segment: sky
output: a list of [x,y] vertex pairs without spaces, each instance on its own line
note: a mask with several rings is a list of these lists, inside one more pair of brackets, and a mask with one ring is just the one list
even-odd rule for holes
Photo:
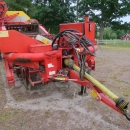
[[130,22],[130,15],[122,18],[120,19],[124,22]]

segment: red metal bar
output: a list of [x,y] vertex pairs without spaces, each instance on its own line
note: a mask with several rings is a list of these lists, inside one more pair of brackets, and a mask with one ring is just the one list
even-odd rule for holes
[[25,62],[24,60],[26,60],[26,62],[35,62],[39,62],[45,60],[47,56],[49,57],[53,57],[51,56],[56,55],[57,58],[61,58],[61,57],[60,53],[61,55],[60,51],[48,51],[50,52],[38,53],[16,53],[4,54],[4,56],[7,60],[11,62],[16,62],[14,61],[19,62],[20,62],[21,59],[21,62]]
[[119,109],[117,108],[115,102],[113,101],[104,94],[103,93],[99,93],[101,97],[101,101],[107,105],[115,110],[120,113],[123,114],[123,112]]
[[97,86],[92,85],[92,83],[85,79],[82,80],[81,81],[79,76],[75,71],[68,69],[70,73],[70,78],[74,78],[79,80],[77,81],[73,81],[81,85],[82,86],[84,86],[88,88],[88,89],[92,89],[93,90],[97,93],[97,98],[98,96],[97,101],[101,101],[107,105],[115,110],[120,113],[123,114],[123,112],[119,109],[117,108],[114,101],[113,101],[109,98],[100,90],[96,87]]
[[4,61],[4,62],[6,73],[6,78],[8,85],[9,89],[10,87],[10,85],[15,83],[13,70],[9,68],[8,62],[5,58]]

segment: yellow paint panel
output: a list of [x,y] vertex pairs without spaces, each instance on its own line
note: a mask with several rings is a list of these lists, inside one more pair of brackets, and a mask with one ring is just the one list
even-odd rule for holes
[[92,89],[91,94],[94,98],[97,98],[98,97],[97,93],[93,90]]
[[19,13],[18,17],[19,16],[23,16],[26,17],[27,20],[30,20],[30,18],[27,14],[22,11],[7,11],[6,15],[10,16],[11,15],[15,15],[13,14]]
[[36,39],[44,43],[45,44],[51,44],[53,42],[47,38],[40,35],[38,35],[37,34]]
[[46,38],[42,38],[41,42],[42,42],[46,44],[51,44],[51,41]]
[[0,37],[9,37],[8,31],[0,31]]

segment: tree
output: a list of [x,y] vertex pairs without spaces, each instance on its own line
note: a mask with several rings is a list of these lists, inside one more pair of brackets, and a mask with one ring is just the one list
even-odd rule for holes
[[118,40],[119,39],[124,35],[127,33],[130,33],[130,21],[129,23],[125,22],[126,23],[117,22],[113,22],[112,26],[112,30],[113,30],[116,32],[117,36]]
[[104,34],[103,38],[106,39],[110,39],[111,38],[111,34],[113,31],[110,27],[106,27],[104,30]]
[[121,39],[121,37],[125,35],[125,31],[123,30],[117,29],[119,30],[116,30],[117,39]]
[[127,33],[130,33],[130,21],[129,23],[125,22],[122,26],[123,30]]
[[43,0],[45,1],[40,2],[42,1],[35,1],[37,6],[37,9],[35,14],[35,18],[39,20],[39,22],[43,24],[45,27],[51,31],[51,33],[58,33],[58,28],[59,24],[63,23],[63,22],[67,21],[71,22],[75,20],[74,19],[75,16],[73,12],[74,12],[70,5],[71,5],[71,1],[69,0],[49,0],[47,1]]
[[117,37],[116,33],[112,32],[114,33],[111,33],[111,39],[116,39]]
[[[125,35],[126,32],[123,30],[117,29],[119,30],[111,30],[113,29],[109,27],[105,27],[107,28],[104,28],[104,33],[103,38],[106,39],[121,39],[122,36]],[[98,30],[96,35],[97,37],[95,38],[99,38],[99,31]]]
[[130,6],[129,0],[111,0],[113,1],[109,0],[80,0],[79,4],[79,8],[80,16],[84,17],[82,16],[87,12],[91,16],[92,20],[96,21],[96,22],[100,28],[100,32],[99,39],[103,40],[104,28],[107,26],[111,26],[111,25],[114,20],[115,22],[117,18],[120,18],[127,15],[128,14],[130,14],[130,9],[129,4]]
[[[32,0],[4,0],[6,3],[10,11],[23,11],[29,15],[31,17],[35,16],[34,15],[35,10],[35,6],[32,4]],[[26,10],[27,7],[27,12]]]

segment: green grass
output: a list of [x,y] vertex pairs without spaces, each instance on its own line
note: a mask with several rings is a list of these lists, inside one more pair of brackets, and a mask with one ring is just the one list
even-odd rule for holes
[[125,48],[130,48],[130,41],[116,40],[116,41],[115,45],[113,41],[113,43],[110,42],[112,41],[111,39],[109,44],[109,42],[106,44],[98,44],[101,46],[112,47]]

